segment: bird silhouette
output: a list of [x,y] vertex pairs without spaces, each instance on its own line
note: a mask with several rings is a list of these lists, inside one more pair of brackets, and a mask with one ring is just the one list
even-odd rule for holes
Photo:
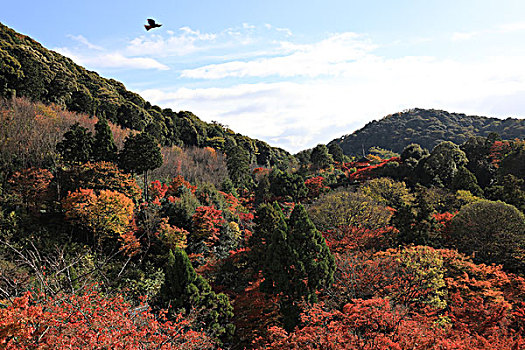
[[157,24],[154,19],[147,19],[148,23],[148,25],[144,25],[144,26],[148,32],[151,29],[160,27],[163,25],[161,24]]

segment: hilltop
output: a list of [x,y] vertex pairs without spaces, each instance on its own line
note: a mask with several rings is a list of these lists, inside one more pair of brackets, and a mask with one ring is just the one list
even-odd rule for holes
[[441,110],[415,108],[410,110],[388,115],[381,119],[367,123],[364,127],[350,134],[345,135],[340,138],[332,140],[329,144],[338,144],[346,155],[361,155],[363,151],[367,152],[371,147],[378,147],[398,153],[411,143],[416,143],[429,150],[443,141],[451,141],[457,144],[462,144],[473,136],[481,136],[485,137],[492,132],[496,132],[504,139],[525,138],[525,119],[517,119],[513,118],[501,119],[467,115],[459,113],[452,113]]

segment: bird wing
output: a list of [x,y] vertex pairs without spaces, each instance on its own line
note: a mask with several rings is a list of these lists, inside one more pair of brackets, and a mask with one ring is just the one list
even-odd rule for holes
[[155,24],[155,20],[151,19],[147,19],[148,22],[150,26],[154,26]]

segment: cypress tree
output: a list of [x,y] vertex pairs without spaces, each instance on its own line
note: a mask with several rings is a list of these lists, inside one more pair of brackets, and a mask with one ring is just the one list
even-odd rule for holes
[[170,250],[165,268],[165,280],[160,290],[159,300],[161,307],[170,308],[170,316],[175,312],[183,312],[187,314],[192,309],[202,312],[202,322],[208,333],[223,342],[228,341],[233,335],[235,327],[229,322],[233,315],[233,308],[230,303],[228,298],[224,293],[217,294],[212,290],[208,282],[201,276],[195,272],[187,255],[184,250],[180,248],[176,248],[175,252]]
[[98,121],[95,126],[95,133],[93,145],[93,157],[95,161],[104,161],[115,162],[117,159],[117,148],[114,141],[112,132],[106,119],[102,117]]
[[276,294],[282,294],[281,303],[281,308],[284,318],[283,322],[285,329],[291,330],[298,324],[300,311],[299,304],[302,300],[314,304],[317,300],[317,291],[333,282],[333,276],[335,269],[335,260],[328,247],[324,238],[311,221],[303,205],[296,205],[287,223],[278,204],[274,203],[273,207],[265,203],[259,208],[256,222],[257,226],[252,239],[253,253],[262,264],[261,268],[265,279],[261,286],[262,290]]
[[64,139],[57,144],[56,149],[66,161],[84,163],[90,160],[92,156],[93,137],[87,128],[83,127],[77,122],[71,126],[69,131],[64,134]]
[[163,160],[157,141],[150,135],[145,133],[140,133],[140,134],[128,136],[124,143],[124,147],[119,156],[119,166],[127,171],[134,172],[142,172],[144,175],[144,193],[146,201],[148,200],[148,171],[161,167]]
[[[328,247],[324,238],[309,218],[305,208],[299,204],[293,210],[289,220],[289,235],[287,240],[287,244],[290,250],[290,254],[294,259],[295,272],[290,281],[297,288],[293,288],[297,297],[304,296],[308,302],[317,302],[316,291],[323,287],[332,283],[335,269],[335,260]],[[307,283],[303,282],[306,278]]]

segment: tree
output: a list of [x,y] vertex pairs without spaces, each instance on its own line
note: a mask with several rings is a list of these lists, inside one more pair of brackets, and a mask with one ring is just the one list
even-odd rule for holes
[[29,168],[14,173],[9,180],[11,191],[20,197],[25,205],[30,208],[37,208],[41,201],[50,198],[50,190],[49,186],[54,176],[47,169],[35,168]]
[[83,127],[77,122],[71,126],[69,131],[64,134],[64,139],[57,144],[56,148],[59,153],[66,161],[73,162],[78,162],[82,163],[90,160],[92,156],[92,148],[94,140],[92,135],[87,128]]
[[257,225],[253,240],[255,252],[263,262],[262,270],[265,280],[261,286],[263,290],[278,294],[282,293],[281,308],[284,318],[285,329],[293,329],[299,321],[298,317],[300,312],[299,303],[303,301],[314,304],[317,300],[317,292],[332,283],[335,269],[335,261],[323,237],[310,220],[306,211],[302,205],[296,205],[287,223],[278,205],[271,206],[264,203],[258,211]]
[[50,295],[28,292],[16,298],[0,309],[0,341],[3,349],[114,349],[118,350],[159,348],[162,343],[162,349],[185,350],[216,349],[216,344],[203,332],[195,329],[195,322],[189,317],[175,314],[170,321],[152,312],[151,308],[142,303],[137,307],[128,302],[123,295],[108,296],[95,287],[71,294],[61,293]]
[[377,203],[370,197],[362,193],[354,192],[347,190],[337,190],[321,195],[319,199],[309,207],[309,214],[316,226],[323,231],[344,228],[351,226],[373,229],[381,228],[387,225],[392,214],[385,206]]
[[474,195],[479,196],[483,196],[483,191],[479,185],[475,176],[475,175],[464,166],[460,166],[453,178],[451,184],[451,189],[456,191],[459,190],[466,190],[470,191]]
[[319,144],[315,147],[314,147],[310,156],[310,160],[312,164],[315,169],[321,169],[329,167],[333,164],[333,159],[326,145],[322,144]]
[[345,158],[345,156],[342,149],[339,144],[335,143],[330,143],[328,147],[328,151],[332,157],[334,161],[341,163],[343,163]]
[[243,147],[239,146],[234,146],[227,151],[227,166],[229,175],[233,183],[237,187],[250,187],[252,184],[252,180],[250,172],[250,157],[248,152]]
[[404,162],[410,159],[412,159],[416,161],[418,161],[422,158],[428,155],[428,151],[427,150],[422,148],[419,144],[412,143],[404,148],[401,154],[401,160]]
[[73,192],[81,188],[99,190],[111,190],[119,192],[136,201],[140,198],[141,192],[140,188],[136,182],[135,178],[119,169],[114,163],[108,162],[90,162],[81,164],[74,165],[65,169],[61,169],[57,175],[57,181],[59,188],[59,194],[65,197],[69,192]]
[[429,157],[424,159],[423,169],[430,183],[431,183],[441,186],[449,187],[451,184],[460,167],[467,165],[468,160],[464,152],[455,144],[449,141],[444,141],[434,147]]
[[[291,251],[294,261],[295,272],[291,280],[291,284],[295,285],[289,293],[298,297],[303,295],[309,303],[317,300],[316,292],[321,288],[330,285],[333,280],[333,275],[335,268],[335,260],[327,246],[324,238],[309,218],[305,208],[299,204],[294,207],[289,220],[289,235],[287,240],[287,244]],[[308,281],[305,283],[305,277]]]
[[279,197],[283,199],[290,199],[294,201],[297,201],[304,197],[307,193],[307,189],[302,176],[296,173],[293,174],[279,169],[274,169],[270,174],[269,178],[270,186],[270,191],[274,196]]
[[453,243],[460,252],[474,255],[476,261],[487,263],[503,264],[504,268],[513,271],[523,271],[525,264],[525,215],[513,206],[502,202],[495,202],[487,200],[481,200],[464,206],[452,220],[450,228]]
[[203,313],[203,325],[212,336],[220,339],[225,342],[233,335],[234,327],[229,321],[233,316],[233,309],[229,302],[228,297],[222,293],[218,294],[212,291],[210,286],[206,280],[200,275],[195,272],[187,255],[183,249],[176,248],[174,252],[170,250],[165,268],[165,280],[160,291],[160,303],[161,307],[169,307],[172,315],[182,311],[184,314],[188,314],[193,309],[199,313]]
[[95,133],[93,145],[93,157],[95,161],[104,161],[113,162],[117,160],[117,148],[114,141],[112,132],[106,119],[101,117],[95,125]]
[[132,134],[126,138],[123,149],[119,155],[119,162],[121,167],[126,171],[142,173],[144,174],[144,195],[147,202],[148,199],[148,171],[161,167],[163,160],[160,148],[155,140],[152,136],[145,133],[141,133],[134,136]]
[[73,222],[78,223],[88,229],[95,237],[99,246],[104,240],[109,239],[122,238],[127,232],[132,219],[134,207],[133,201],[121,193],[109,190],[101,190],[98,195],[93,189],[80,189],[71,193],[61,202],[67,219]]

